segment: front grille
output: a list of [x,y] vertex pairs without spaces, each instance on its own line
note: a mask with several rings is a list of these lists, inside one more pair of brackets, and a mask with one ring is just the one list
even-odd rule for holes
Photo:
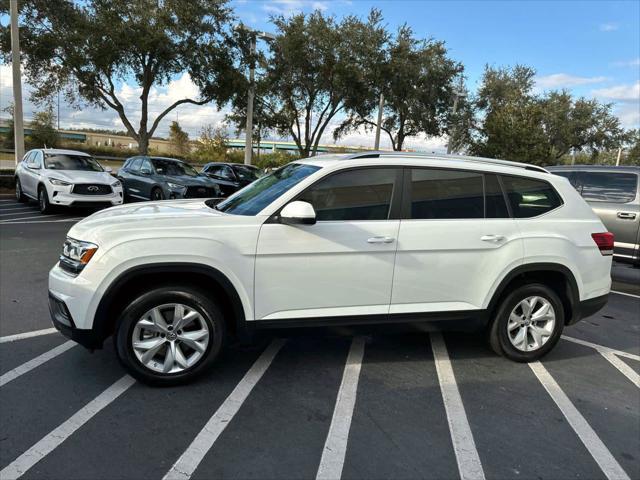
[[188,187],[184,195],[184,198],[200,198],[215,197],[215,191],[213,188],[196,186]]
[[82,195],[107,195],[112,193],[112,189],[110,185],[100,184],[75,184],[72,193]]

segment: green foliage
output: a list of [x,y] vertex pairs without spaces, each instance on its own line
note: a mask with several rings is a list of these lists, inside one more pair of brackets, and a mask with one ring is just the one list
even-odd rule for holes
[[31,131],[29,142],[33,147],[40,148],[42,147],[53,148],[57,146],[59,140],[55,125],[56,118],[52,108],[35,113],[32,121],[30,125]]
[[10,114],[10,116],[7,122],[8,130],[2,137],[0,142],[1,148],[11,149],[15,149],[15,128],[13,112],[13,106],[12,104],[2,110]]
[[626,149],[626,154],[624,164],[629,165],[640,165],[640,132],[639,128],[634,130],[631,130],[626,133],[625,143]]
[[[353,16],[346,16],[339,21],[318,11],[308,15],[298,14],[287,18],[280,16],[272,19],[277,31],[277,38],[270,43],[271,57],[264,67],[265,75],[257,87],[266,119],[262,122],[283,135],[291,136],[295,142],[301,155],[306,157],[315,151],[327,127],[339,112],[357,108],[367,99],[371,88],[372,69],[378,64],[377,59],[386,39],[386,32],[381,23],[381,14],[374,9],[365,21]],[[242,95],[234,103],[236,113],[246,97]]]
[[172,121],[169,130],[169,140],[171,148],[172,153],[177,155],[184,156],[190,154],[190,148],[189,137],[188,133],[183,130],[177,121]]
[[227,162],[228,136],[225,129],[221,127],[217,127],[211,124],[206,124],[201,130],[197,148],[192,157],[200,159],[206,162],[216,161]]
[[[454,100],[455,80],[463,71],[462,65],[449,58],[444,43],[432,40],[423,40],[416,38],[411,28],[405,25],[400,28],[395,36],[385,44],[384,55],[374,70],[373,82],[366,101],[352,106],[349,116],[334,133],[335,138],[363,127],[369,131],[378,125],[371,118],[378,107],[378,97],[381,92],[384,96],[384,113],[381,129],[389,136],[394,150],[402,150],[406,138],[420,135],[439,136],[448,132],[451,121],[451,113]],[[463,113],[468,110],[465,103],[460,103],[456,121],[464,126]]]
[[[129,135],[138,142],[140,153],[147,153],[149,140],[164,117],[177,106],[183,104],[203,104],[214,101],[220,106],[230,98],[240,74],[234,67],[238,53],[231,24],[232,16],[225,0],[135,0],[90,0],[79,2],[68,0],[21,0],[21,44],[28,80],[34,87],[33,101],[44,101],[63,87],[66,99],[77,105],[83,102],[102,108],[110,108],[117,112]],[[149,95],[153,87],[160,87],[186,71],[199,90],[198,98],[186,98],[178,100],[159,113],[153,121],[149,117]],[[139,126],[134,127],[125,108],[124,99],[119,96],[116,85],[134,79],[139,91],[140,105],[134,110],[141,115]],[[0,29],[0,50],[7,59],[10,43],[9,26]]]
[[477,127],[470,142],[470,151],[476,155],[520,161],[541,165],[554,164],[569,153],[585,152],[594,157],[595,153],[617,148],[624,136],[618,120],[611,112],[611,104],[600,104],[597,100],[575,99],[566,91],[553,91],[537,96],[533,91],[535,71],[528,67],[518,65],[512,68],[494,69],[487,66],[475,103],[482,120]]

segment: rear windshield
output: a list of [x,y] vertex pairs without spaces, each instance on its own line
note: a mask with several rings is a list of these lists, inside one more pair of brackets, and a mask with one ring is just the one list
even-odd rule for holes
[[45,154],[45,165],[46,169],[61,170],[88,171],[100,172],[104,171],[100,164],[94,159],[88,156],[68,154]]
[[260,170],[259,169],[246,166],[242,165],[235,165],[232,167],[236,174],[241,180],[246,181],[253,181],[259,178],[260,174]]

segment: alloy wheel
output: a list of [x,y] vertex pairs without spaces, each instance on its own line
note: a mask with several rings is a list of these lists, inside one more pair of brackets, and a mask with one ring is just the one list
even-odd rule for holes
[[507,329],[510,342],[517,349],[525,352],[538,350],[547,342],[554,332],[556,321],[556,317],[554,309],[549,300],[540,296],[531,296],[522,300],[515,306],[510,315],[507,324]]
[[135,324],[131,338],[131,344],[135,355],[142,365],[155,372],[166,374],[179,373],[196,365],[203,357],[207,349],[210,338],[210,329],[203,317],[197,310],[184,304],[170,303],[155,307],[145,313]]

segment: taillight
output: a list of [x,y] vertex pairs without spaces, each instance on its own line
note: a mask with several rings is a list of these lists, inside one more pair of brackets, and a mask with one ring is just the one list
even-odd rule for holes
[[614,247],[614,234],[610,232],[605,232],[601,233],[594,233],[591,235],[594,241],[598,247],[602,255],[612,255]]

